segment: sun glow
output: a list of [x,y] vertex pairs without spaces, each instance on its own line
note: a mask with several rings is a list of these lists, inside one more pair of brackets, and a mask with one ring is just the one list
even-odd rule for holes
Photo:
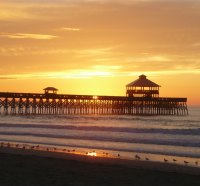
[[[125,85],[138,77],[139,75],[144,74],[162,86],[161,92],[160,96],[188,97],[188,104],[200,105],[200,62],[200,55],[199,51],[200,47],[200,27],[196,20],[200,19],[200,1],[195,0],[195,7],[193,1],[180,1],[176,0],[172,1],[156,0],[82,0],[5,0],[7,1],[0,0],[0,23],[1,27],[0,34],[0,59],[1,63],[0,74],[0,80],[1,92],[7,91],[20,92],[40,92],[43,87],[52,86],[56,87],[60,90],[59,93],[66,94],[90,95],[121,96],[125,95]],[[180,11],[183,18],[184,19],[180,19]]]
[[98,96],[93,96],[93,99],[97,100],[98,98]]

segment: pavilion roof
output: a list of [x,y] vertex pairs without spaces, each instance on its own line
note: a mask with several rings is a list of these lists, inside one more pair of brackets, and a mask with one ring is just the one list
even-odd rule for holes
[[126,85],[126,87],[161,87],[159,85],[153,82],[148,79],[147,79],[145,75],[141,75],[138,77],[140,78]]
[[59,90],[54,87],[47,87],[42,90],[54,91],[58,91]]

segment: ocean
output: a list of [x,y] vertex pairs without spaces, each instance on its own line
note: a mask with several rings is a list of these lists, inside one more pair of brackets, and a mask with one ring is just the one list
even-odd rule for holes
[[197,161],[200,165],[200,107],[189,107],[189,116],[143,116],[103,115],[82,115],[78,116],[66,115],[17,115],[13,116],[5,115],[0,115],[0,142],[28,145],[39,145],[45,147],[61,149],[66,149],[84,154],[88,152],[94,152],[98,155],[103,155],[127,159],[138,159],[146,161],[164,161],[170,163],[186,164],[192,166],[198,166]]

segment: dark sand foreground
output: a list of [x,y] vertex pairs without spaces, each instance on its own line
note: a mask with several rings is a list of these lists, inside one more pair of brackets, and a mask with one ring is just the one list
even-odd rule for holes
[[[126,166],[119,164],[106,163],[106,161],[80,161],[76,158],[61,159],[53,157],[40,157],[35,154],[31,155],[29,150],[22,153],[12,154],[5,152],[9,150],[1,150],[0,155],[0,186],[41,186],[62,186],[66,185],[73,186],[83,186],[81,185],[90,186],[113,186],[117,185],[124,186],[128,185],[133,186],[135,185],[140,186],[166,186],[170,185],[179,186],[200,186],[200,176],[190,174],[151,170],[145,169],[139,165],[138,167]],[[28,155],[24,154],[28,153]],[[45,156],[44,154],[41,156]]]

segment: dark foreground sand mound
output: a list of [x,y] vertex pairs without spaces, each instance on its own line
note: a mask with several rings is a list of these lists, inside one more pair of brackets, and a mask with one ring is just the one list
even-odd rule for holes
[[19,155],[3,153],[0,153],[0,185],[3,186],[60,186],[70,185],[69,186],[112,186],[124,186],[128,185],[133,186],[135,185],[140,186],[166,186],[170,185],[179,186],[200,186],[200,178],[198,175],[194,175],[179,173],[174,173],[141,169],[137,168],[129,167],[121,165],[115,165],[102,163],[92,162],[83,162],[75,160],[71,160],[46,157],[40,157],[29,155]]

